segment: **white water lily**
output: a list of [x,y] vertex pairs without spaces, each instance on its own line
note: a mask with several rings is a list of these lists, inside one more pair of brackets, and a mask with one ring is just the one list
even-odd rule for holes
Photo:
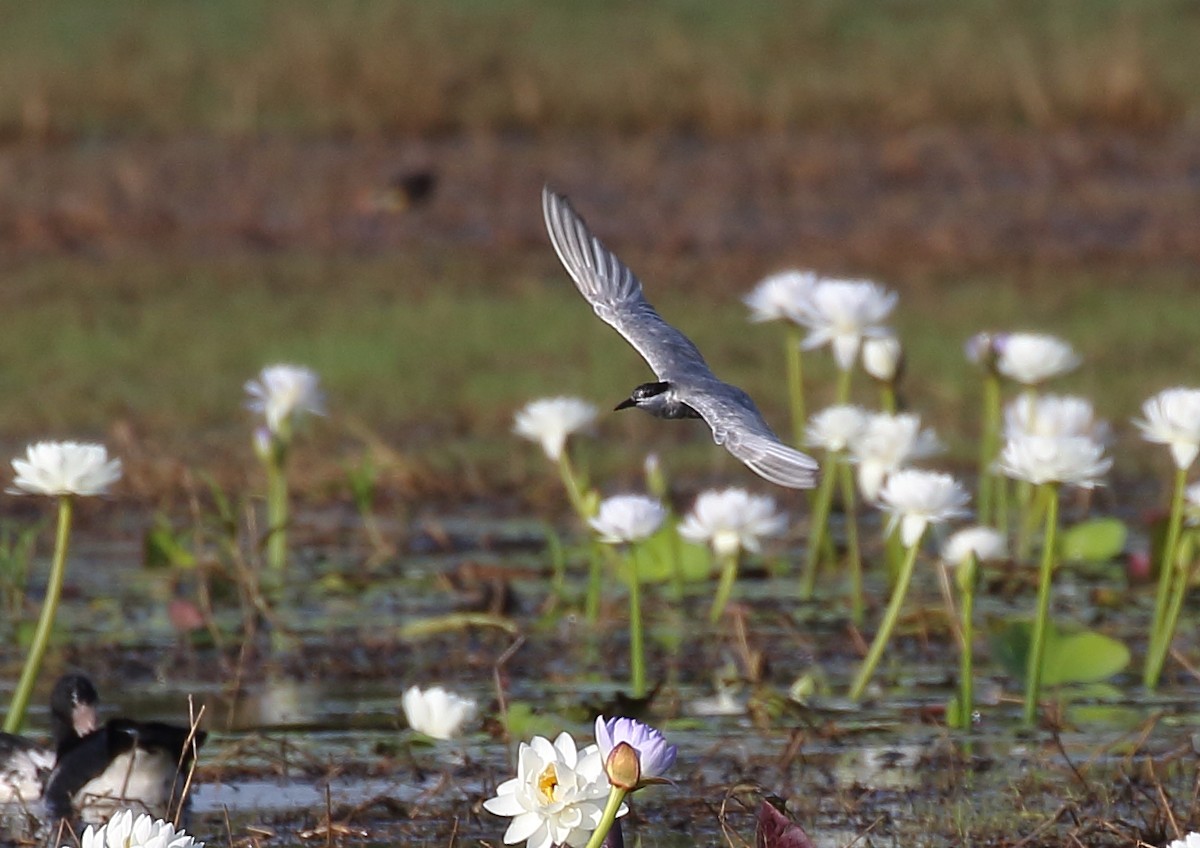
[[996,369],[1003,375],[1023,385],[1037,386],[1052,378],[1073,370],[1080,362],[1080,358],[1068,343],[1050,335],[1027,333],[1011,333],[994,336],[993,343],[997,352]]
[[88,496],[105,494],[110,486],[121,478],[122,466],[120,459],[109,459],[104,445],[68,441],[64,442],[40,442],[27,447],[25,459],[12,459],[12,466],[16,475],[8,492],[12,494],[29,494],[59,496],[73,495]]
[[132,809],[119,810],[105,825],[98,828],[90,825],[85,829],[80,841],[80,848],[203,848],[205,843],[197,841],[183,830],[177,830],[172,823],[162,820],[157,820],[144,812],[135,818]]
[[972,555],[978,563],[1000,560],[1007,556],[1007,543],[1004,535],[991,527],[975,526],[957,531],[946,540],[941,549],[941,560],[950,565],[964,565]]
[[795,322],[809,300],[818,280],[813,272],[790,270],[770,275],[759,282],[753,290],[743,298],[743,302],[751,309],[750,321],[757,323],[778,320],[789,320]]
[[867,425],[870,414],[861,407],[853,405],[836,405],[825,408],[812,416],[806,429],[806,444],[830,451],[845,451],[859,439]]
[[457,695],[437,686],[424,690],[414,685],[406,690],[402,698],[402,705],[407,721],[412,729],[435,739],[446,740],[453,738],[460,733],[464,725],[474,717],[476,710],[475,701]]
[[271,432],[276,435],[308,414],[322,414],[324,401],[319,388],[319,379],[314,371],[302,366],[283,364],[264,367],[256,380],[250,380],[245,383],[244,389],[250,396],[247,406],[252,410],[263,415]]
[[868,375],[883,383],[894,383],[899,373],[903,357],[901,342],[894,335],[866,338],[862,346],[862,365]]
[[1173,388],[1162,391],[1146,401],[1142,408],[1144,418],[1133,421],[1146,441],[1168,445],[1176,467],[1182,470],[1190,468],[1200,451],[1200,390],[1187,388]]
[[869,417],[860,435],[850,446],[852,458],[858,467],[858,483],[865,499],[874,502],[878,497],[885,478],[912,460],[926,457],[936,452],[940,446],[935,434],[929,429],[922,430],[919,416],[912,414],[891,415],[881,412]]
[[610,497],[601,502],[597,515],[589,520],[589,524],[598,533],[600,541],[611,544],[619,544],[644,540],[655,533],[666,519],[667,511],[659,501],[646,496],[629,494]]
[[943,522],[966,514],[970,497],[960,484],[951,475],[915,469],[904,469],[889,475],[880,493],[880,506],[891,514],[889,530],[899,524],[902,544],[907,548],[917,544],[929,525]]
[[1112,460],[1103,456],[1104,446],[1088,436],[1070,436],[1060,437],[1033,435],[1017,435],[1007,440],[998,462],[998,469],[1007,476],[1036,484],[1063,483],[1091,489],[1100,483],[1100,478],[1111,468]]
[[690,513],[679,525],[679,532],[682,537],[694,542],[710,544],[714,552],[720,556],[736,555],[743,549],[757,553],[761,548],[761,538],[779,536],[786,529],[787,521],[785,516],[777,511],[775,501],[770,497],[753,495],[742,489],[731,488],[723,490],[702,492],[697,498]]
[[[483,802],[484,808],[494,814],[513,818],[502,840],[507,844],[526,842],[527,848],[550,848],[557,845],[584,846],[600,821],[610,787],[599,748],[593,744],[579,751],[571,735],[563,731],[553,743],[543,737],[534,737],[530,743],[521,743],[518,754],[517,776],[500,784],[494,797]],[[622,805],[617,816],[627,813],[627,807]]]
[[557,462],[562,454],[567,438],[575,433],[588,430],[593,427],[599,411],[593,404],[575,397],[560,396],[540,399],[530,402],[515,414],[514,432],[521,437],[540,444],[549,459]]
[[1108,439],[1109,431],[1106,423],[1096,419],[1092,403],[1085,398],[1066,395],[1040,395],[1022,394],[1006,406],[1004,414],[1006,436],[1030,435],[1054,437],[1085,436],[1102,443]]
[[812,349],[828,344],[832,347],[838,369],[848,371],[856,360],[863,338],[891,335],[883,324],[897,302],[897,294],[872,281],[823,279],[817,283],[808,302],[797,317],[810,331],[803,344],[805,349]]

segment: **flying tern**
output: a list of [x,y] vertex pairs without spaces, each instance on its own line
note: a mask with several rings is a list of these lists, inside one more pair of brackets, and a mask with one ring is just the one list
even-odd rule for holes
[[574,283],[600,319],[617,330],[647,362],[659,380],[640,384],[615,409],[637,407],[658,418],[702,418],[710,426],[715,443],[723,446],[758,475],[780,486],[799,489],[812,488],[819,478],[819,466],[813,458],[783,443],[767,424],[751,398],[742,389],[717,379],[692,340],[665,321],[644,297],[641,282],[591,231],[565,198],[546,187],[543,191],[543,213],[552,245]]

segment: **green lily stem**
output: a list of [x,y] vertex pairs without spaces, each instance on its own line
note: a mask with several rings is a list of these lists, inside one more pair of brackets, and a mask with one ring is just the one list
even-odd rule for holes
[[889,382],[881,384],[881,408],[884,413],[891,415],[895,415],[897,411],[897,401],[895,385]]
[[836,384],[835,397],[835,405],[843,405],[849,402],[851,386],[851,381],[853,374],[853,367],[843,370],[839,370]]
[[622,803],[629,791],[615,786],[611,786],[609,795],[599,823],[593,832],[585,848],[600,848],[603,844],[616,819]]
[[1171,564],[1171,570],[1175,574],[1166,616],[1162,627],[1153,640],[1147,657],[1144,675],[1144,685],[1151,690],[1157,687],[1173,637],[1178,625],[1184,599],[1192,576],[1194,547],[1190,533]]
[[25,663],[4,722],[4,733],[16,733],[21,729],[30,698],[51,636],[64,581],[73,505],[70,495],[60,495],[55,547],[41,612]]
[[785,338],[785,353],[793,434],[793,444],[798,446],[804,443],[807,420],[804,394],[802,337],[798,328],[790,327]]
[[718,555],[720,570],[719,582],[710,612],[709,620],[713,625],[720,619],[731,595],[738,571],[739,563],[739,551],[726,552]]
[[831,509],[833,489],[837,475],[836,470],[837,457],[833,451],[827,453],[827,458],[821,479],[813,503],[810,524],[811,528],[808,541],[804,570],[802,574],[800,589],[801,600],[809,600],[814,593],[817,573],[823,547],[822,542],[828,535],[828,522]]
[[631,547],[628,560],[630,581],[629,590],[631,691],[634,698],[644,697],[646,689],[646,679],[640,589],[640,579],[636,551]]
[[287,481],[284,468],[285,462],[285,454],[282,448],[272,452],[267,461],[267,562],[270,569],[275,575],[282,575],[286,569],[287,559],[287,529],[289,518]]
[[972,720],[973,708],[973,607],[978,563],[973,552],[966,562],[960,565],[959,569],[969,569],[960,585],[962,593],[960,613],[962,640],[960,655],[960,694],[959,698],[960,714],[959,729],[970,729]]
[[831,475],[836,471],[840,479],[847,544],[851,590],[851,611],[853,624],[860,627],[863,623],[865,611],[861,557],[858,535],[855,488],[852,469],[848,463],[838,457],[836,461],[836,469],[832,468],[828,471]]
[[903,562],[882,623],[853,683],[849,697],[855,701],[860,700],[870,680],[895,627],[913,574],[920,543],[919,537],[909,549]]
[[594,509],[589,508],[583,490],[578,481],[567,451],[564,446],[556,464],[571,506],[581,520],[586,525],[590,518],[594,517]]
[[1001,479],[992,469],[992,464],[996,460],[999,449],[999,438],[1001,415],[1001,389],[999,376],[989,370],[984,379],[983,410],[983,430],[980,441],[978,489],[977,495],[978,517],[981,524],[991,524],[994,519],[994,508],[993,494],[996,489],[995,481]]
[[[1168,605],[1169,589],[1174,580],[1181,529],[1187,477],[1187,469],[1177,469],[1174,478],[1168,525],[1160,562],[1155,606],[1150,635],[1150,643],[1153,649],[1162,638]],[[1149,678],[1149,662],[1144,680],[1145,685],[1152,687]]]
[[1045,637],[1047,628],[1055,557],[1059,504],[1058,483],[1047,483],[1042,486],[1045,492],[1045,525],[1036,615],[1034,621],[1026,672],[1026,686],[1023,719],[1026,726],[1032,726],[1036,721],[1045,650]]

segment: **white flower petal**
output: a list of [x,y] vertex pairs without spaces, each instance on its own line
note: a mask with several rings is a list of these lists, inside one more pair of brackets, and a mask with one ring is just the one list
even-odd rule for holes
[[476,710],[475,702],[435,686],[425,691],[414,685],[407,690],[402,699],[402,707],[409,724],[413,729],[435,739],[448,740],[458,735],[465,724],[473,718]]
[[1073,370],[1081,360],[1069,344],[1053,336],[1027,333],[1012,333],[996,336],[993,341],[997,354],[996,367],[999,373],[1025,385],[1036,386],[1052,378]]
[[881,507],[891,513],[893,522],[899,521],[902,541],[907,548],[917,543],[930,523],[938,523],[966,514],[970,496],[951,475],[913,469],[904,469],[891,474],[884,485],[879,498]]
[[530,402],[517,413],[514,420],[514,433],[524,438],[541,444],[546,455],[553,461],[559,461],[568,437],[575,433],[591,430],[599,413],[595,406],[579,398],[561,396],[541,399]]
[[776,511],[775,501],[769,497],[752,495],[743,489],[731,488],[726,490],[702,492],[697,498],[692,510],[678,528],[681,536],[693,542],[710,544],[717,555],[732,555],[743,549],[759,551],[762,538],[781,535],[786,528],[786,516]]
[[616,544],[640,541],[654,534],[665,520],[667,512],[660,502],[650,497],[639,495],[616,495],[601,502],[597,515],[588,521],[601,541],[610,544]]
[[287,425],[291,425],[307,414],[322,414],[324,401],[319,388],[319,379],[314,371],[301,366],[281,364],[264,367],[257,380],[248,380],[244,387],[250,398],[247,404],[250,409],[264,415],[268,427],[272,433],[278,434]]
[[12,465],[16,473],[12,486],[8,491],[13,494],[33,494],[57,496],[71,495],[86,496],[105,494],[110,486],[122,477],[122,465],[119,459],[108,460],[107,449],[102,445],[68,441],[64,442],[41,442],[28,446],[25,459],[13,459]]

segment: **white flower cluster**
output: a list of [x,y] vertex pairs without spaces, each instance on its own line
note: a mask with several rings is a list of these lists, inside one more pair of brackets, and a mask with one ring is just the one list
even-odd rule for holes
[[886,382],[894,378],[900,357],[899,344],[884,323],[897,303],[897,294],[876,283],[864,280],[846,280],[820,277],[812,272],[787,271],[764,278],[744,300],[751,310],[751,321],[788,320],[809,330],[802,346],[807,350],[829,345],[832,349],[839,369],[845,371],[852,368],[865,341],[873,339],[888,339],[886,343],[872,348],[869,361],[864,363],[871,375]]
[[[563,732],[553,742],[540,736],[519,745],[517,775],[497,786],[495,796],[484,801],[483,807],[493,814],[513,818],[502,840],[506,844],[526,843],[527,848],[548,848],[565,845],[574,848],[585,846],[599,825],[614,782],[631,791],[648,784],[661,782],[676,761],[677,749],[656,729],[631,718],[606,719],[600,715],[595,722],[596,743],[579,749],[569,733]],[[635,775],[629,775],[629,761],[619,755],[622,748],[636,757]],[[615,815],[624,816],[629,808],[622,802]],[[622,777],[633,778],[631,784],[621,784]]]

